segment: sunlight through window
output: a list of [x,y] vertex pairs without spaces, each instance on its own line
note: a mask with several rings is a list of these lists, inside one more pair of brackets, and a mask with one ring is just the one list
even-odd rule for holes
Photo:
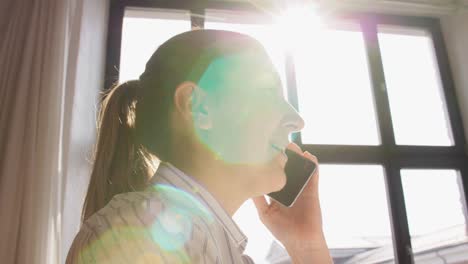
[[453,170],[405,169],[401,171],[403,187],[405,195],[405,201],[407,209],[411,236],[418,237],[427,235],[460,225],[466,224],[466,209],[464,203],[464,199],[460,177],[457,171]]
[[[461,245],[468,241],[467,228],[467,219],[468,215],[463,192],[461,179],[458,171],[442,169],[403,169],[401,171],[404,194],[410,232],[413,250],[416,254],[423,252],[431,251],[436,253],[446,247]],[[416,257],[416,263],[427,263],[426,259]]]
[[299,111],[305,120],[305,126],[301,133],[303,144],[310,144],[380,145],[375,110],[363,37],[361,32],[351,25],[345,30],[326,29],[316,32],[304,32],[311,35],[293,52],[296,74],[299,103]]
[[144,72],[146,63],[157,48],[167,40],[174,36],[183,32],[191,30],[190,14],[187,12],[172,10],[144,9],[127,9],[125,12],[122,31],[122,38],[121,53],[119,81],[122,82],[133,79],[138,79],[140,74]]
[[448,146],[453,145],[450,125],[446,110],[440,77],[431,37],[426,31],[414,29],[389,27],[379,27],[378,35],[389,99],[396,143],[400,145],[423,145]]
[[[392,244],[390,220],[386,194],[383,167],[378,165],[327,165],[320,166],[320,186],[321,204],[324,226],[324,230],[328,244],[331,249],[360,249],[364,251],[370,250],[381,247],[387,246]],[[351,252],[357,253],[360,251],[352,251]]]

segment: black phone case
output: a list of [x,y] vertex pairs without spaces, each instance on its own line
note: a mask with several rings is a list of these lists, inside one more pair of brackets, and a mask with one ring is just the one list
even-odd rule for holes
[[280,191],[269,193],[268,196],[269,196],[285,206],[289,207],[292,206],[315,171],[316,167],[317,167],[315,163],[307,159],[293,151],[286,149],[286,155],[288,156],[288,160],[285,166],[285,172],[287,180],[286,184]]

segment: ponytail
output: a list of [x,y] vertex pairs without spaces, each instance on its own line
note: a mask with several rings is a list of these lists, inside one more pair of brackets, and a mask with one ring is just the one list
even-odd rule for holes
[[82,222],[108,203],[114,195],[126,192],[142,190],[155,172],[157,165],[157,159],[141,145],[136,143],[135,134],[135,109],[137,102],[137,94],[139,87],[139,81],[133,80],[113,87],[105,96],[100,109],[98,120],[98,136],[94,154],[94,162],[89,185],[83,208],[82,217]]

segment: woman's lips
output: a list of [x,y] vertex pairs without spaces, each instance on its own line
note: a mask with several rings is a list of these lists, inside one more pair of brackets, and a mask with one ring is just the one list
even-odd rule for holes
[[288,159],[287,154],[286,156],[285,150],[281,148],[276,145],[272,144],[272,148],[279,153],[277,155],[282,167],[284,168]]

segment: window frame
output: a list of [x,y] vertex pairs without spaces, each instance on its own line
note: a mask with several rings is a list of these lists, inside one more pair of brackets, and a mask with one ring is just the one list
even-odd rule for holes
[[[382,144],[375,146],[331,145],[317,144],[302,144],[300,133],[295,134],[294,139],[303,149],[315,154],[323,164],[378,164],[383,166],[385,173],[386,188],[392,232],[395,261],[402,264],[413,263],[413,257],[400,170],[405,169],[453,169],[458,170],[461,176],[462,188],[465,195],[465,203],[468,204],[468,162],[466,150],[466,143],[459,106],[456,97],[455,89],[439,19],[431,17],[417,17],[360,12],[344,12],[336,14],[336,18],[353,20],[358,22],[362,29],[369,66],[371,83],[376,110],[376,115]],[[390,25],[422,28],[428,30],[433,40],[434,50],[439,69],[447,113],[452,131],[454,142],[454,146],[418,146],[396,145],[394,131],[392,125],[389,100],[386,90],[385,79],[378,41],[377,25]],[[192,28],[197,27],[203,28],[205,10],[212,9],[223,11],[235,11],[250,12],[263,16],[262,12],[256,5],[246,2],[226,2],[210,0],[205,1],[161,0],[111,0],[108,27],[104,89],[108,89],[114,83],[118,81],[121,49],[122,27],[125,8],[150,8],[183,10],[190,13]],[[298,111],[298,99],[293,58],[291,54],[286,54],[285,68],[288,100]],[[281,8],[281,6],[273,6],[270,8]]]

